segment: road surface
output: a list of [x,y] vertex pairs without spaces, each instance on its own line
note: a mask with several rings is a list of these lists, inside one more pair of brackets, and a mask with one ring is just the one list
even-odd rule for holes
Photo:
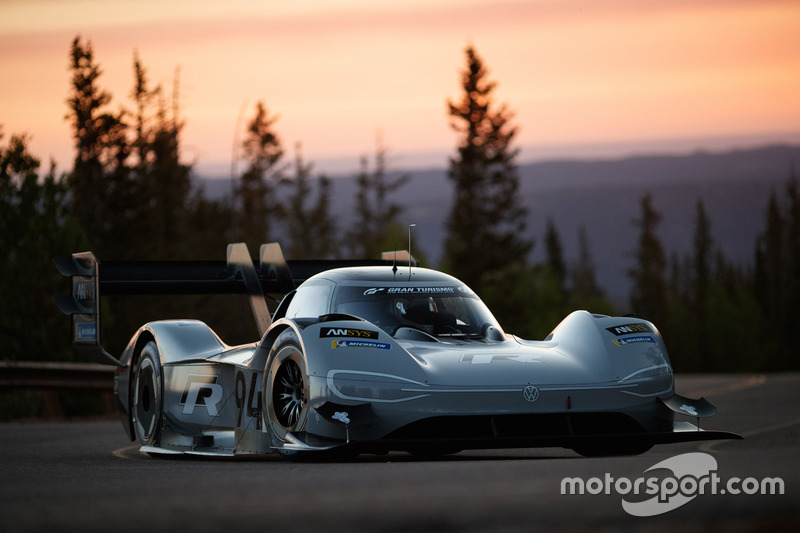
[[[745,440],[657,446],[642,456],[586,459],[568,450],[555,448],[468,452],[433,460],[422,460],[403,454],[364,456],[348,463],[294,463],[270,457],[239,459],[155,459],[142,454],[126,439],[118,422],[0,424],[0,531],[242,531],[514,532],[521,531],[658,531],[686,533],[697,531],[793,531],[800,522],[800,374],[710,375],[677,377],[676,392],[693,397],[704,396],[719,408],[716,416],[704,422],[704,427],[738,432]],[[657,477],[658,486],[668,489],[669,470],[645,471],[658,463],[688,452],[705,453],[716,461],[720,488],[736,478],[740,494],[697,494],[690,483],[683,488],[687,495],[695,495],[678,508],[649,516],[634,516],[623,508],[623,500],[641,502],[650,496],[623,495],[629,481]],[[587,486],[583,495],[560,493],[564,478],[580,478]],[[783,494],[751,494],[764,479],[781,480]]]

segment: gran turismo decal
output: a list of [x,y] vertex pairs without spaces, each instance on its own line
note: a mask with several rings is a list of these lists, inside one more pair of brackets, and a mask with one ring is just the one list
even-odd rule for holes
[[655,343],[654,337],[647,335],[641,336],[630,337],[619,339],[614,339],[613,342],[618,346],[623,346],[628,344],[637,343],[647,342],[651,343]]
[[456,292],[456,287],[405,287],[383,287],[366,289],[363,294],[365,295],[386,294],[451,294]]
[[652,328],[646,324],[638,323],[631,323],[633,324],[628,324],[605,328],[610,332],[617,336],[621,336],[634,334],[641,333],[652,333],[654,332]]
[[217,383],[217,375],[197,375],[191,374],[187,376],[183,394],[179,403],[183,406],[183,414],[190,415],[194,414],[195,407],[199,406],[205,408],[209,416],[215,417],[219,414],[217,406],[222,399],[223,395],[223,387]]
[[332,349],[343,348],[358,347],[369,348],[373,348],[387,350],[391,349],[389,343],[382,343],[370,341],[346,340],[334,340],[332,343]]
[[348,328],[326,327],[320,328],[320,338],[339,337],[351,337],[360,338],[377,339],[380,334],[376,331]]

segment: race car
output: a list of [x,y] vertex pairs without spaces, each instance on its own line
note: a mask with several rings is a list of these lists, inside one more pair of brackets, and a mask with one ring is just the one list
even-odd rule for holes
[[[643,318],[603,316],[577,310],[565,318],[544,341],[525,340],[504,332],[480,298],[466,285],[448,274],[417,266],[408,252],[374,262],[286,262],[277,242],[261,246],[259,268],[255,267],[245,244],[229,245],[227,261],[102,263],[89,251],[55,261],[61,273],[72,277],[72,295],[57,297],[60,308],[73,317],[73,343],[78,350],[96,361],[116,365],[114,390],[125,433],[151,455],[188,454],[223,456],[276,453],[296,457],[350,457],[362,453],[408,452],[429,456],[466,450],[532,447],[566,447],[586,456],[640,454],[656,444],[741,437],[729,432],[700,430],[699,419],[713,415],[716,409],[704,399],[695,400],[675,395],[673,373],[665,345],[655,325]],[[186,292],[247,293],[262,337],[255,343],[230,347],[205,323],[195,320],[161,320],[142,325],[118,358],[106,352],[101,345],[99,314],[100,294]],[[285,294],[271,314],[264,295]],[[676,421],[676,413],[698,422]]]

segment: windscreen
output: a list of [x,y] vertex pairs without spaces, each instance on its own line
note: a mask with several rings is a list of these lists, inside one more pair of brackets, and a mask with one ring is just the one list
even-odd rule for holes
[[494,318],[479,298],[467,286],[414,287],[404,286],[383,287],[367,286],[345,286],[339,285],[334,296],[334,312],[354,315],[373,323],[391,335],[395,334],[398,328],[405,327],[417,329],[436,337],[482,337],[483,328],[487,324],[498,327]]

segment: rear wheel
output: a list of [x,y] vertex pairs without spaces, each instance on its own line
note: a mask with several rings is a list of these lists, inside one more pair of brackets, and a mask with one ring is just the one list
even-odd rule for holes
[[132,424],[136,438],[142,445],[153,445],[157,443],[161,428],[162,404],[162,381],[159,352],[155,342],[149,341],[141,351],[133,370],[130,412]]

